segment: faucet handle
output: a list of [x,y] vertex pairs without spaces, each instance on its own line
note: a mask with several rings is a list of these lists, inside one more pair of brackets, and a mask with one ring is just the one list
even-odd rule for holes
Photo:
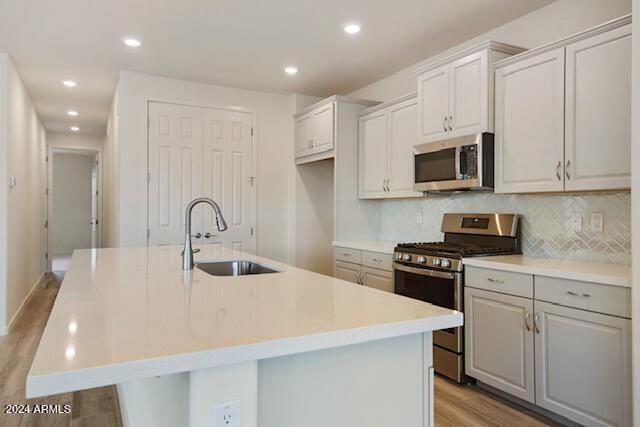
[[[192,249],[192,253],[194,254],[199,252],[202,250],[199,248],[195,248],[197,249]],[[181,256],[185,255],[184,254],[184,250],[181,251]]]
[[191,237],[198,239],[200,239],[202,236],[203,235],[199,232],[194,235],[191,235]]

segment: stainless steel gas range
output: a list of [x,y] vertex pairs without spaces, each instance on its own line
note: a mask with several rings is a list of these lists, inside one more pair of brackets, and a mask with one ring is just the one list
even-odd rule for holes
[[[463,295],[464,271],[462,260],[465,257],[520,253],[518,233],[518,214],[445,214],[442,221],[443,242],[397,244],[394,254],[394,281],[395,293],[459,311],[463,311],[464,307]],[[458,382],[464,382],[464,327],[457,327],[434,332],[434,365],[435,371]]]

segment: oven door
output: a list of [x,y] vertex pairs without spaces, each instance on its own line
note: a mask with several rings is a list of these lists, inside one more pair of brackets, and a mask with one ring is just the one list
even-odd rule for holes
[[[454,310],[462,311],[462,273],[456,273],[413,267],[394,262],[394,283],[395,293],[401,295],[427,302],[435,305]],[[457,353],[461,353],[463,349],[462,342],[462,328],[456,327],[433,332],[434,344]]]

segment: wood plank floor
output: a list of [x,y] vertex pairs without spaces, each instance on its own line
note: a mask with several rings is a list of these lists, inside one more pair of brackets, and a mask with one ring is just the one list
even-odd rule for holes
[[[122,426],[115,387],[106,387],[30,400],[24,400],[25,379],[63,277],[61,273],[54,273],[33,295],[9,335],[0,338],[0,401],[3,412],[0,416],[0,426],[94,426],[101,427]],[[558,426],[559,424],[479,389],[474,386],[456,384],[446,379],[436,376],[435,389],[435,415],[436,425],[445,427],[474,426]],[[4,415],[4,404],[71,404],[71,414],[53,415],[32,414],[18,415]]]
[[[0,401],[2,413],[0,415],[0,426],[71,426],[76,427],[92,426],[101,427],[122,426],[115,387],[106,387],[34,399],[25,400],[25,380],[54,301],[60,286],[62,275],[55,272],[31,297],[9,334],[0,338]],[[41,414],[4,414],[6,404],[31,404],[71,405],[71,413],[51,415]]]

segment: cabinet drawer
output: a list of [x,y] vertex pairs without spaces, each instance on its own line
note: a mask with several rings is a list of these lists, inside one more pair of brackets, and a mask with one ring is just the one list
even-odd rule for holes
[[360,250],[348,248],[340,247],[336,247],[334,250],[334,259],[352,263],[361,264],[362,262],[362,251]]
[[631,292],[630,288],[605,285],[595,283],[578,281],[541,276],[535,276],[535,298],[539,300],[591,311],[623,317],[631,318]]
[[363,251],[362,254],[362,264],[365,266],[388,271],[392,271],[393,256],[390,254],[379,253],[375,252]]
[[527,274],[503,271],[467,266],[465,269],[465,286],[477,288],[518,296],[529,298],[533,298],[533,275]]

